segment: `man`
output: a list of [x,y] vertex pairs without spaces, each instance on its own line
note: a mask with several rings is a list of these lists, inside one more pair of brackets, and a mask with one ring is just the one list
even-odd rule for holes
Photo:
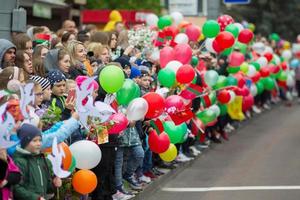
[[124,28],[124,25],[122,21],[119,21],[115,23],[115,30],[118,34],[119,33],[123,30],[124,30],[125,26]]
[[16,51],[16,47],[13,43],[8,40],[4,39],[0,39],[0,69],[4,69],[6,67],[11,66],[15,66]]
[[66,20],[63,22],[62,29],[64,30],[71,33],[76,34],[77,34],[77,31],[75,22],[72,20]]

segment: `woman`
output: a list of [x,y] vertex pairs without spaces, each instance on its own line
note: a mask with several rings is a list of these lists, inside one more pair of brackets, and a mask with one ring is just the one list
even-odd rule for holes
[[44,64],[45,68],[48,72],[53,70],[56,69],[60,70],[68,79],[70,76],[70,71],[71,61],[70,54],[66,51],[62,49],[51,49],[47,54],[44,60]]
[[41,58],[37,58],[33,60],[33,74],[36,75],[43,77],[47,76],[46,75],[44,64],[44,62]]
[[36,61],[34,60],[40,58],[44,59],[49,50],[49,48],[45,45],[40,44],[38,45],[34,48],[33,57],[33,61]]
[[74,41],[69,42],[68,46],[67,47],[67,51],[69,52],[71,60],[70,77],[72,79],[76,79],[77,76],[82,75],[87,75],[91,73],[92,75],[92,69],[90,65],[85,64],[85,63],[87,60],[87,51],[83,43],[74,40]]
[[25,80],[28,80],[31,75],[33,75],[33,72],[32,59],[29,54],[24,51],[17,51],[16,56],[16,63],[17,67],[22,68],[24,70]]
[[63,34],[61,40],[61,42],[64,47],[66,47],[69,42],[75,40],[76,38],[76,37],[73,33],[67,32]]
[[100,43],[96,43],[94,42],[89,44],[88,49],[89,52],[93,52],[94,56],[95,59],[100,60],[101,60],[102,64],[106,65],[107,64],[111,61],[110,53],[110,49],[109,47],[105,45],[101,45]]
[[117,50],[117,45],[118,37],[117,32],[110,32],[108,33],[109,35],[109,46],[111,50],[110,55],[111,53],[112,60],[114,60],[121,56],[121,51],[119,50]]
[[13,39],[13,42],[16,46],[17,50],[21,50],[25,51],[32,59],[33,51],[33,46],[32,41],[28,35],[24,33],[19,33],[21,34],[17,34]]

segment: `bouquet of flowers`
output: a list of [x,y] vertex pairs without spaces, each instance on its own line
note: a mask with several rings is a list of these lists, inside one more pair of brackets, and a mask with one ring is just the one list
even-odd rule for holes
[[52,126],[54,124],[60,121],[62,111],[61,110],[61,109],[56,106],[56,99],[54,99],[48,109],[45,111],[41,117],[41,121],[43,125],[43,130],[45,130]]
[[153,49],[153,41],[156,33],[149,28],[142,25],[140,26],[136,26],[135,28],[128,31],[129,44],[139,49],[140,50],[146,49],[150,50]]
[[92,141],[96,143],[97,144],[103,144],[108,142],[108,130],[113,126],[114,122],[113,121],[103,122],[101,124],[101,120],[99,118],[89,117],[88,121],[89,131],[87,135],[87,139]]

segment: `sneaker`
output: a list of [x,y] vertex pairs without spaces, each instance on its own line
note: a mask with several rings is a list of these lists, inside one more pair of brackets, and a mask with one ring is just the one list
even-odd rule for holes
[[179,153],[175,160],[178,162],[188,162],[192,160],[194,159],[192,158],[190,158],[186,156],[182,153]]
[[134,195],[130,195],[120,192],[122,191],[117,190],[117,192],[113,195],[112,196],[113,200],[128,200],[136,196]]
[[151,183],[151,178],[144,175],[141,176],[137,178],[138,180],[138,182],[142,183],[146,183],[147,184]]
[[194,146],[190,146],[189,148],[193,153],[194,154],[197,156],[202,153],[201,152],[201,151],[195,148],[197,147]]
[[209,148],[209,145],[204,142],[197,145],[197,147],[199,147],[201,149],[205,149]]
[[254,105],[253,107],[252,105],[252,109],[256,114],[260,114],[262,112],[258,107]]
[[117,191],[118,191],[124,194],[129,195],[133,195],[133,196],[135,195],[131,192],[126,190],[123,185],[119,186],[116,187]]
[[248,109],[248,111],[245,112],[247,113],[245,113],[248,119],[252,118],[251,117],[251,113]]
[[153,172],[149,170],[150,171],[145,172],[144,175],[152,179],[152,180],[157,178],[157,177]]
[[142,190],[142,185],[138,183],[138,182],[133,175],[131,176],[124,176],[124,179],[129,183],[130,187],[134,190]]
[[166,174],[155,167],[153,167],[151,171],[156,175],[159,176]]
[[269,105],[265,103],[264,105],[263,103],[263,108],[267,110],[270,110],[271,109]]
[[234,131],[235,129],[236,128],[229,123],[227,123],[226,128],[230,130],[230,132]]

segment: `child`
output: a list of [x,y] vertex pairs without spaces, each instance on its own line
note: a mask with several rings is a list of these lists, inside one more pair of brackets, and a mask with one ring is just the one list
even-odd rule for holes
[[20,169],[22,173],[23,177],[22,181],[14,187],[14,194],[16,199],[23,200],[42,200],[49,199],[53,198],[54,194],[54,187],[60,187],[62,183],[60,178],[56,177],[52,178],[52,168],[50,163],[44,156],[41,152],[42,142],[42,138],[40,130],[34,126],[29,124],[23,124],[20,129],[17,130],[17,134],[20,140],[20,147],[18,147],[16,152],[14,155],[14,160],[16,164]]
[[12,192],[10,191],[10,187],[20,182],[21,176],[21,174],[18,168],[14,163],[12,159],[7,155],[6,149],[0,148],[0,199],[3,200],[8,200],[13,198],[12,196]]

